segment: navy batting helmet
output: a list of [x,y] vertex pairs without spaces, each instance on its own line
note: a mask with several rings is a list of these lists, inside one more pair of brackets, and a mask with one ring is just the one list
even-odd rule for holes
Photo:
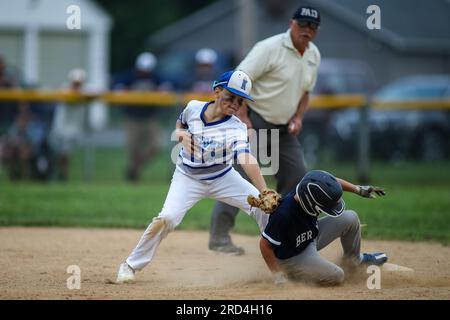
[[339,216],[344,210],[345,206],[342,196],[343,191],[340,184],[333,175],[325,171],[317,170],[312,170],[305,175],[296,188],[296,194],[299,200],[301,206],[305,212],[313,216],[317,217],[321,212],[333,217]]

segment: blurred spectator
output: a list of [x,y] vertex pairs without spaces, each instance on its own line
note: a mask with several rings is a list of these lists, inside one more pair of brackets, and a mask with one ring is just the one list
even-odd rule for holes
[[29,104],[22,102],[19,105],[17,113],[13,122],[10,126],[6,135],[2,140],[4,144],[2,157],[9,174],[11,180],[29,179],[40,180],[49,180],[52,170],[52,153],[48,141],[48,124],[45,118],[46,113],[48,113],[49,106],[44,104],[27,105]]
[[[0,135],[4,133],[14,120],[17,110],[16,103],[4,102],[0,102]],[[0,53],[0,89],[9,89],[14,87],[17,85],[15,77],[8,71],[7,67],[6,62],[2,55]]]
[[29,125],[31,116],[27,105],[23,104],[18,108],[18,113],[15,120],[7,132],[5,142],[3,154],[3,160],[11,180],[16,180],[31,178],[31,170],[32,144],[32,134],[29,129],[31,129]]
[[[68,178],[70,163],[70,158],[74,148],[82,137],[84,130],[84,123],[86,111],[86,107],[85,103],[73,103],[69,104],[65,103],[61,103],[57,105],[54,115],[50,135],[51,145],[56,157],[56,167],[58,180],[66,181]],[[74,92],[81,92],[86,81],[87,76],[85,71],[82,69],[74,69],[69,72],[68,78],[69,82],[68,89]]]
[[0,87],[3,88],[10,88],[15,86],[16,85],[16,81],[12,75],[7,72],[7,69],[6,62],[2,55],[0,55]]
[[[127,137],[127,161],[126,178],[128,181],[135,182],[139,181],[142,168],[156,155],[160,148],[159,142],[160,128],[156,118],[157,112],[154,108],[146,106],[123,106],[123,114],[125,118],[125,129]],[[161,83],[154,71],[157,63],[157,59],[152,53],[144,52],[139,55],[136,60],[134,69],[119,77],[113,86],[115,90],[150,91],[159,89]]]
[[211,90],[213,81],[217,78],[219,74],[216,69],[216,64],[218,57],[217,53],[213,50],[209,48],[203,48],[198,50],[195,56],[195,70],[194,77],[192,77],[192,82],[190,86],[190,90],[197,92],[211,93]]
[[[30,105],[24,102],[4,102],[0,104],[0,133],[6,133],[0,140],[0,156],[2,161],[6,166],[10,180],[29,179],[27,178],[40,179],[45,178],[49,176],[50,163],[49,150],[46,138],[48,133],[45,117],[40,116],[53,112],[47,106],[40,104]],[[0,88],[15,88],[18,84],[18,77],[8,69],[4,58],[0,56]]]
[[28,130],[30,134],[33,150],[32,148],[31,167],[31,178],[35,180],[40,180],[45,181],[50,179],[53,167],[53,154],[48,139],[54,108],[54,104],[47,104],[39,103],[39,104],[30,104],[30,111],[31,117],[28,126]]

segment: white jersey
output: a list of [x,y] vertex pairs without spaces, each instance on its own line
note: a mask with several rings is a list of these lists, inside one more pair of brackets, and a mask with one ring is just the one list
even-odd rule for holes
[[182,173],[198,180],[213,180],[222,176],[231,170],[233,162],[239,153],[250,151],[247,135],[247,126],[235,116],[228,116],[218,121],[208,123],[205,121],[204,114],[210,102],[191,100],[178,118],[192,135],[193,144],[190,150],[185,150],[184,145],[179,154],[177,164],[177,169]]

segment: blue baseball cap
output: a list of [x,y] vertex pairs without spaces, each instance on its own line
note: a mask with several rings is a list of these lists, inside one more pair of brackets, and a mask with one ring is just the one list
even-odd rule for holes
[[251,90],[252,86],[251,80],[247,74],[242,71],[238,70],[234,70],[223,73],[218,80],[214,81],[213,86],[213,90],[217,87],[222,87],[234,94],[235,94],[249,100],[254,101],[254,100],[249,94]]
[[293,16],[293,19],[297,21],[298,22],[306,21],[316,23],[314,24],[320,25],[321,20],[320,16],[320,12],[316,9],[312,7],[306,6],[300,6],[296,11]]

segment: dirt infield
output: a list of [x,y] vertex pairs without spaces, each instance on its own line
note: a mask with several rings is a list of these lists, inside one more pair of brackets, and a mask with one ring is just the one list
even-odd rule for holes
[[[208,233],[204,232],[174,231],[163,241],[152,264],[139,273],[136,283],[121,285],[111,283],[115,278],[118,265],[123,260],[139,239],[142,231],[130,230],[46,228],[12,228],[0,228],[0,299],[296,299],[450,299],[450,248],[438,244],[389,241],[363,241],[363,250],[380,250],[388,253],[391,262],[413,268],[415,272],[382,272],[381,289],[368,290],[366,283],[369,274],[363,273],[349,277],[342,286],[331,288],[318,287],[299,283],[290,283],[282,289],[274,286],[258,250],[258,237],[235,235],[234,242],[246,249],[246,255],[238,257],[216,254],[207,250]],[[65,272],[70,265],[78,265],[81,270],[81,290],[71,290],[67,289],[67,278],[71,275]],[[335,242],[323,251],[323,256],[338,262],[341,250],[339,242]]]

